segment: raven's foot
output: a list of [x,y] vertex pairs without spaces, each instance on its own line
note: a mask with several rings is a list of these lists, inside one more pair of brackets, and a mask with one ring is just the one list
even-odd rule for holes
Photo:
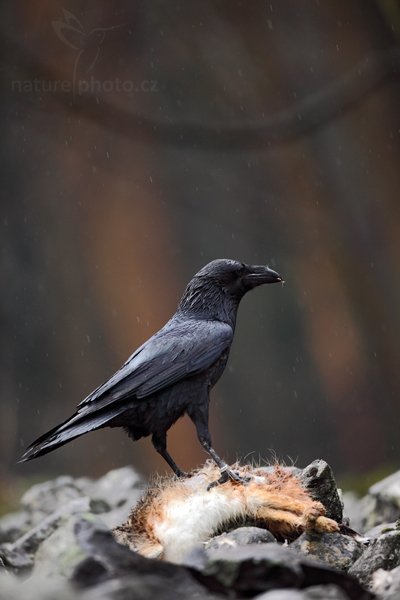
[[221,475],[219,479],[209,484],[207,488],[208,491],[217,486],[225,483],[231,481],[245,485],[250,481],[251,477],[242,477],[236,472],[230,469],[227,465],[221,469]]
[[192,477],[192,473],[188,473],[179,469],[178,469],[174,471],[175,475],[178,479],[183,479]]

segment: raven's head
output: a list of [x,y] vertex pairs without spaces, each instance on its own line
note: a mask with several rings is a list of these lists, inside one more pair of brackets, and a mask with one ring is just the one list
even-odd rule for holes
[[270,283],[283,282],[283,278],[278,273],[266,266],[254,266],[233,260],[225,259],[217,259],[204,266],[193,278],[205,281],[209,281],[223,289],[227,293],[241,297],[248,291],[260,285]]
[[186,311],[207,313],[211,317],[220,318],[219,312],[236,311],[239,302],[246,292],[262,284],[270,283],[283,282],[283,278],[276,272],[266,266],[256,266],[248,265],[238,261],[226,259],[217,259],[204,266],[190,281],[181,300],[180,308]]

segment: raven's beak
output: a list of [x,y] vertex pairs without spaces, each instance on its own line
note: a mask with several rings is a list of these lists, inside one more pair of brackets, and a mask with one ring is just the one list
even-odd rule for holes
[[266,266],[251,266],[251,272],[244,277],[249,283],[253,287],[260,285],[269,283],[284,282],[283,278],[278,273]]

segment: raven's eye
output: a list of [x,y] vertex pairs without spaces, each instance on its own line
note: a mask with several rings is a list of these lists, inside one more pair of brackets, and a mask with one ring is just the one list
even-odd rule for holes
[[239,265],[235,270],[235,275],[236,277],[240,277],[244,275],[246,272],[246,266],[244,263],[240,263],[240,267]]

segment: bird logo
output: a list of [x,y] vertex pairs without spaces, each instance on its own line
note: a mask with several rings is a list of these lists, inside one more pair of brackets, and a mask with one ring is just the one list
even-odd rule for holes
[[58,38],[65,44],[76,51],[76,57],[74,62],[73,75],[73,80],[74,88],[78,73],[86,76],[92,71],[98,60],[101,52],[101,48],[108,32],[119,28],[123,25],[117,25],[106,27],[98,27],[88,31],[77,17],[67,10],[63,8],[64,21],[53,21],[52,26]]

